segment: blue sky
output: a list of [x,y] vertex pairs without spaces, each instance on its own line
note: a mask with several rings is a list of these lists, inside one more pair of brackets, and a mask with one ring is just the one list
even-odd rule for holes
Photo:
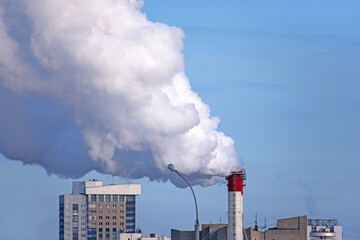
[[[151,21],[157,21],[182,28],[185,33],[184,48],[185,70],[193,89],[211,108],[212,115],[221,117],[219,129],[234,139],[236,150],[243,160],[248,176],[247,185],[244,193],[245,227],[252,226],[256,210],[261,226],[266,216],[268,226],[273,226],[278,218],[306,215],[312,218],[337,218],[343,227],[344,239],[356,239],[360,234],[360,43],[360,1],[234,1],[164,1],[146,1],[143,10]],[[26,165],[0,157],[0,170],[1,192],[0,199],[0,239],[19,239],[25,236],[29,239],[57,239],[58,227],[58,195],[71,192],[71,179],[64,179],[53,175],[49,176],[43,168],[35,165]],[[137,224],[146,233],[169,234],[171,228],[192,229],[194,221],[193,200],[189,189],[178,189],[168,182],[151,182],[146,179],[133,180],[142,184],[142,194],[137,200]],[[198,198],[200,223],[227,221],[227,194],[225,185],[219,184],[206,188],[196,186],[195,191]],[[99,178],[107,184],[132,181],[127,179],[100,174],[92,171],[80,179]]]

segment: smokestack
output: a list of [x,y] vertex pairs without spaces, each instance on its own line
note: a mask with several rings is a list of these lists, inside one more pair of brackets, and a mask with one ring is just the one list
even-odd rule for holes
[[226,178],[228,182],[228,236],[228,240],[243,240],[243,187],[245,186],[246,174],[245,170],[243,169],[237,172],[233,172]]

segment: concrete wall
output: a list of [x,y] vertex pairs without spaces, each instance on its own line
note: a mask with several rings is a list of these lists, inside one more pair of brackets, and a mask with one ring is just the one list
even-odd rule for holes
[[277,227],[275,228],[268,229],[265,231],[256,231],[251,228],[246,230],[246,234],[247,240],[307,240],[307,216],[300,216],[302,217],[297,217],[282,219],[277,220]]
[[102,186],[94,187],[86,187],[86,194],[112,194],[131,195],[140,195],[141,193],[141,185],[139,184],[117,184],[115,185]]
[[[194,240],[194,231],[183,231],[175,229],[171,229],[171,239],[174,240]],[[201,236],[200,239],[202,239]]]
[[227,240],[227,228],[228,228],[227,224],[202,224],[201,236],[202,236],[201,240]]

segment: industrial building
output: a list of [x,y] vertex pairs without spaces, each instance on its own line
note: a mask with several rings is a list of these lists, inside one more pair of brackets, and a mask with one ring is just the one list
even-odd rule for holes
[[[277,220],[277,227],[271,228],[259,229],[256,225],[254,228],[250,227],[244,230],[243,239],[248,240],[321,240],[325,239],[334,240],[342,240],[342,226],[339,225],[337,219],[307,219],[307,216],[297,216],[299,217],[294,217]],[[202,224],[202,229],[200,232],[200,240],[227,240],[228,232],[228,224]],[[194,231],[184,231],[173,229],[171,231],[171,240],[194,240]]]
[[155,233],[151,233],[149,236],[145,237],[143,235],[140,230],[140,232],[134,233],[122,233],[118,234],[117,240],[171,240],[171,238],[167,237],[164,235],[160,237],[156,236],[156,234]]
[[254,230],[252,227],[246,229],[245,233],[248,240],[263,240],[267,239],[276,240],[307,240],[307,216],[300,216],[296,217],[281,219],[277,219],[277,226],[273,228],[269,228],[264,230],[258,230],[256,226]]
[[120,184],[103,186],[102,182],[95,179],[88,181],[73,182],[72,187],[72,193],[59,196],[59,240],[116,240],[119,233],[135,233],[135,216],[136,196],[141,194],[141,188],[140,184]]
[[[289,240],[318,240],[322,239],[337,240],[342,240],[342,228],[335,219],[307,219],[307,216],[303,216],[281,219],[277,220],[277,226],[273,228],[267,228],[259,230],[258,226],[256,224],[254,229],[251,227],[245,230],[243,222],[243,190],[245,185],[246,175],[245,171],[243,168],[241,171],[233,172],[226,178],[228,182],[228,224],[203,224],[199,239],[204,240]],[[171,231],[171,240],[194,240],[194,231],[184,231],[173,229]]]

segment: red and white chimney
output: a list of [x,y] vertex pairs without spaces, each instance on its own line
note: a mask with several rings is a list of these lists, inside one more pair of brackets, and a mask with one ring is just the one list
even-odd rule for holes
[[246,174],[244,169],[236,172],[233,172],[226,178],[228,182],[228,236],[228,240],[243,240],[243,187],[245,186]]

